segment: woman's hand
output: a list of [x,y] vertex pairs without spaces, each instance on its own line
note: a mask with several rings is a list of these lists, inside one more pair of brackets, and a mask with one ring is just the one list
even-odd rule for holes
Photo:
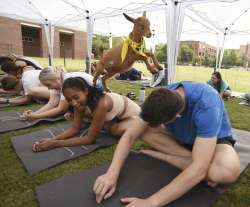
[[37,119],[37,114],[31,110],[27,110],[29,111],[25,111],[21,117],[24,121],[25,120],[31,121]]
[[35,152],[44,151],[52,149],[56,147],[56,141],[58,141],[50,138],[44,138],[39,141],[35,142],[32,146],[32,150]]
[[117,182],[117,178],[114,177],[107,173],[102,175],[97,178],[94,184],[93,190],[96,195],[96,202],[99,203],[104,199],[105,200],[112,196],[116,189]]
[[64,118],[68,121],[73,121],[74,117],[74,114],[72,112],[68,112],[64,114]]

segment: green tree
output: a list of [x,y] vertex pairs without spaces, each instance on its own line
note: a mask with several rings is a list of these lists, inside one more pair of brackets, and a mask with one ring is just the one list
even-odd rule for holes
[[95,60],[96,59],[100,59],[102,56],[105,49],[106,51],[109,47],[109,42],[108,37],[103,36],[99,35],[96,35],[93,39],[92,51],[94,55]]
[[223,58],[222,65],[226,67],[238,66],[242,66],[243,64],[243,54],[240,52],[233,50],[225,50]]
[[192,63],[193,67],[194,66],[200,65],[200,58],[196,56],[193,56]]
[[166,61],[167,53],[167,44],[161,43],[157,45],[156,44],[155,50],[155,54],[158,61],[161,62],[161,63]]
[[179,61],[183,63],[188,63],[192,61],[193,60],[194,52],[193,50],[189,45],[183,44],[180,49],[179,54]]

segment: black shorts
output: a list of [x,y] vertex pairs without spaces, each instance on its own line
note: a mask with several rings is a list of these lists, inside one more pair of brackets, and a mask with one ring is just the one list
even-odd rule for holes
[[[221,138],[218,138],[217,140],[217,144],[227,144],[233,147],[234,147],[234,146],[236,142],[232,137],[225,137]],[[193,147],[193,144],[183,144],[181,145],[188,149],[192,151]]]

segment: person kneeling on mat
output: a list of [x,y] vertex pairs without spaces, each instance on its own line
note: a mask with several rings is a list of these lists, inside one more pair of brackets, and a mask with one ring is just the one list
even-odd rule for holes
[[224,100],[229,100],[231,97],[231,93],[232,95],[231,89],[228,83],[224,80],[223,80],[220,72],[216,71],[217,72],[213,72],[210,80],[206,82],[210,85],[216,90],[217,90],[217,91]]
[[179,82],[170,85],[166,88],[157,89],[150,94],[144,103],[139,117],[127,121],[123,126],[122,136],[117,147],[111,164],[107,172],[96,179],[93,188],[96,198],[97,203],[100,203],[103,199],[107,199],[113,195],[115,191],[119,175],[123,164],[129,153],[131,147],[139,136],[156,150],[142,150],[143,153],[171,164],[182,170],[182,172],[168,184],[157,192],[147,198],[143,199],[134,197],[121,198],[122,203],[126,203],[126,207],[156,207],[164,206],[179,198],[187,192],[201,181],[206,180],[208,184],[213,187],[217,184],[234,182],[238,177],[240,173],[240,162],[237,154],[233,147],[234,143],[232,136],[231,126],[227,114],[222,98],[218,94],[212,87],[205,83]]
[[47,101],[49,98],[49,92],[48,88],[44,86],[40,83],[39,78],[38,79],[41,70],[28,70],[24,72],[23,72],[21,80],[20,78],[19,80],[16,76],[10,75],[5,76],[1,81],[3,89],[6,91],[18,91],[22,96],[14,98],[9,99],[7,98],[0,98],[0,103],[4,103],[23,104],[28,103],[32,100],[36,102],[41,103],[41,101]]
[[[103,128],[108,131],[114,136],[120,136],[120,128],[123,128],[123,123],[140,113],[140,107],[136,103],[124,96],[114,93],[105,93],[101,90],[94,87],[88,84],[83,78],[78,77],[68,78],[68,79],[64,81],[62,89],[64,95],[69,104],[73,107],[74,113],[73,119],[74,118],[72,126],[64,132],[62,134],[58,135],[51,139],[43,139],[33,144],[33,150],[36,151],[48,150],[57,147],[61,147],[81,145],[87,145],[95,142],[97,136]],[[73,138],[80,130],[86,107],[90,109],[93,114],[93,118],[90,126],[86,135],[81,136],[77,138]]]

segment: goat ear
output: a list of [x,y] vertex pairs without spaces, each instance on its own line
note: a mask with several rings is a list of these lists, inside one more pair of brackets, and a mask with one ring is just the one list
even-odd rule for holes
[[143,17],[146,17],[146,11],[143,11]]
[[129,21],[134,23],[135,21],[135,19],[131,17],[124,13],[123,12],[124,17]]

